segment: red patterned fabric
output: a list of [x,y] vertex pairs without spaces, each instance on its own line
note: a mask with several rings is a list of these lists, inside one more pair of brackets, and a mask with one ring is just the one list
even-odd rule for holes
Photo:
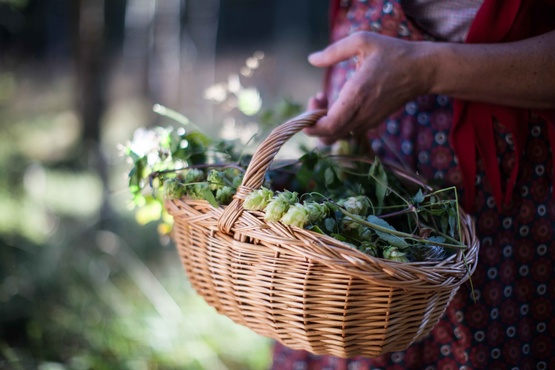
[[[453,128],[451,132],[451,137],[464,177],[464,184],[467,191],[465,202],[466,208],[470,210],[474,196],[474,184],[476,173],[476,150],[480,155],[483,161],[486,174],[491,183],[498,207],[501,208],[503,202],[508,203],[512,197],[519,168],[519,158],[523,148],[526,131],[526,124],[530,111],[526,109],[518,109],[498,105],[454,100],[454,107]],[[515,41],[540,34],[555,28],[555,1],[487,0],[478,12],[466,38],[466,43],[490,43]],[[506,182],[502,183],[495,152],[494,145],[493,125],[496,120],[501,121],[504,126],[508,128],[512,135],[516,139],[515,144],[518,155],[511,175]],[[555,121],[555,109],[542,116],[549,123],[548,133],[553,136]],[[537,17],[532,22],[532,16],[540,12],[546,13]],[[555,139],[550,142],[555,143]]]
[[[341,359],[330,356],[316,356],[304,351],[294,351],[280,344],[275,344],[272,370],[317,370],[410,369],[421,370],[444,369],[521,369],[555,369],[555,202],[552,195],[553,154],[549,138],[551,131],[543,113],[525,115],[525,121],[519,121],[520,135],[515,138],[511,128],[500,123],[520,116],[511,116],[504,111],[492,124],[488,139],[492,140],[492,146],[475,158],[476,172],[472,198],[481,245],[477,270],[473,276],[473,293],[468,285],[462,286],[447,309],[446,313],[428,337],[405,351],[393,353],[374,359],[363,358]],[[456,185],[463,196],[465,192],[462,173],[449,139],[453,120],[453,101],[445,96],[430,95],[421,97],[407,104],[369,136],[373,148],[380,157],[398,161],[439,186]],[[426,38],[403,14],[400,0],[353,0],[348,7],[339,8],[335,15],[332,39],[336,40],[358,30],[368,30],[410,40]],[[483,154],[492,155],[498,165],[500,184],[514,180],[514,191],[500,210],[496,201],[496,188],[489,181],[485,169],[490,163],[481,159]],[[329,75],[329,100],[333,101],[342,85],[355,68],[353,61],[346,61],[332,68]],[[518,176],[514,176],[514,169],[518,162]],[[460,137],[463,144],[471,144]]]

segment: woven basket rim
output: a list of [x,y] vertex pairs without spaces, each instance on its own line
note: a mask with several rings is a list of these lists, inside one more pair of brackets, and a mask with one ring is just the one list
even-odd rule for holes
[[[479,244],[475,231],[473,219],[461,209],[461,231],[464,243],[468,248],[458,251],[444,260],[436,262],[399,262],[371,256],[327,235],[319,234],[307,229],[277,223],[266,223],[263,219],[263,212],[244,210],[239,219],[259,220],[264,229],[279,228],[280,234],[287,233],[290,238],[272,236],[274,246],[269,242],[264,243],[265,247],[277,252],[284,248],[295,253],[300,258],[327,265],[334,269],[338,269],[367,281],[378,282],[385,285],[393,284],[407,289],[420,290],[434,289],[439,290],[451,290],[469,280],[476,267]],[[165,207],[174,218],[187,217],[191,223],[196,219],[204,219],[211,218],[218,220],[228,206],[213,207],[208,201],[184,197],[179,199],[168,199]],[[255,240],[263,240],[265,236],[255,233],[260,230],[260,226],[253,226],[245,229],[232,228],[229,234],[231,239],[236,240],[247,238]],[[303,244],[308,247],[310,243],[318,243],[317,251],[323,249],[331,253],[331,257],[325,258],[313,251],[305,250],[297,245],[299,240],[303,240]],[[203,208],[211,211],[194,216],[190,214],[192,208]],[[215,226],[209,232],[224,234]]]
[[[186,198],[166,202],[168,211],[173,217],[191,217],[212,218],[210,233],[218,232],[225,235],[232,235],[234,240],[253,240],[265,245],[276,252],[285,251],[299,257],[325,264],[339,271],[364,279],[405,288],[423,290],[433,288],[438,289],[453,289],[469,279],[476,266],[479,243],[477,239],[473,219],[460,208],[460,237],[468,248],[459,251],[445,260],[438,262],[399,262],[370,256],[329,236],[316,233],[312,231],[279,223],[267,223],[263,218],[263,213],[245,210],[243,206],[244,198],[254,190],[260,188],[274,158],[285,142],[301,130],[312,125],[327,113],[324,109],[304,113],[275,128],[256,150],[247,168],[242,182],[229,205],[214,207],[204,200],[194,200]],[[430,189],[420,178],[388,163],[383,163],[399,177]],[[203,210],[193,216],[195,208]]]

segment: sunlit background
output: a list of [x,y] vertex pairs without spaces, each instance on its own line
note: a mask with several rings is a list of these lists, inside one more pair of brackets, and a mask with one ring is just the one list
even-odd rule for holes
[[322,73],[305,62],[308,53],[324,46],[327,40],[327,2],[319,0],[0,0],[0,369],[265,369],[269,362],[270,342],[220,316],[191,290],[172,243],[158,235],[156,223],[139,224],[130,205],[126,174],[130,168],[118,154],[118,144],[128,142],[136,128],[165,124],[167,119],[152,111],[156,103],[180,112],[212,136],[248,141],[256,133],[261,136],[288,115],[303,107],[307,98],[320,88]]

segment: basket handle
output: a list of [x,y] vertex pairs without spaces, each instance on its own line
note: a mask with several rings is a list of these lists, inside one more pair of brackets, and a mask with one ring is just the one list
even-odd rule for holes
[[314,110],[302,114],[290,120],[275,128],[268,136],[258,147],[254,154],[243,178],[242,184],[238,188],[236,193],[231,203],[226,207],[218,221],[218,227],[220,231],[228,234],[236,221],[240,216],[243,211],[243,202],[246,196],[254,190],[259,189],[262,185],[266,174],[275,156],[284,144],[295,134],[305,128],[314,124],[328,112],[325,110]]

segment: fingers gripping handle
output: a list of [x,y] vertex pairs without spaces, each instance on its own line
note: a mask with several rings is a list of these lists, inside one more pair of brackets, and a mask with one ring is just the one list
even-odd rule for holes
[[275,156],[284,144],[294,135],[303,129],[314,124],[322,117],[326,114],[326,110],[317,110],[304,113],[290,120],[274,129],[264,141],[258,147],[253,156],[244,176],[242,183],[237,190],[233,200],[225,209],[218,222],[218,227],[221,232],[229,233],[235,222],[240,216],[243,211],[243,202],[245,197],[252,191],[260,188],[263,184],[265,175],[269,168]]

